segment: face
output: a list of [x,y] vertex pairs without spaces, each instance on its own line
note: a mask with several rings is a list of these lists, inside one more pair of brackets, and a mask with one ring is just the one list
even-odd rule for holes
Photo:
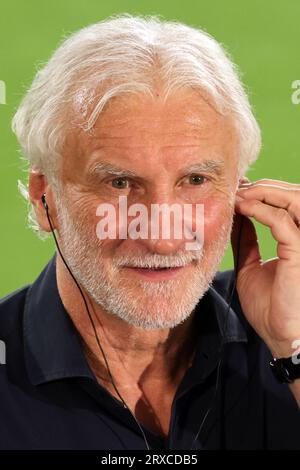
[[[77,129],[69,133],[64,150],[60,195],[57,199],[58,231],[61,248],[73,273],[95,302],[110,314],[116,315],[135,327],[149,329],[174,327],[186,320],[208,288],[220,264],[229,241],[234,211],[234,195],[238,179],[237,168],[237,155],[238,141],[230,118],[218,114],[214,108],[194,91],[179,91],[164,104],[159,97],[129,96],[111,100],[90,134]],[[186,239],[163,238],[160,231],[158,238],[121,238],[101,240],[97,237],[96,228],[99,221],[96,211],[100,204],[110,203],[119,214],[119,196],[125,196],[128,207],[139,202],[150,210],[151,204],[204,205],[204,236],[202,249],[186,250]],[[74,101],[73,115],[79,125],[81,119],[80,110]]]

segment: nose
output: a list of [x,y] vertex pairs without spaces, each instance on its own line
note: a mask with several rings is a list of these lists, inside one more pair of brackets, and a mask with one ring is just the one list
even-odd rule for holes
[[[147,225],[146,236],[137,238],[136,242],[142,245],[149,252],[165,255],[185,251],[191,242],[195,241],[196,235],[192,240],[194,220],[192,215],[187,216],[184,204],[174,201],[175,198],[168,194],[164,193],[159,195],[152,195],[145,205],[146,209],[146,220]],[[132,237],[130,231],[130,224],[128,234],[130,239]]]
[[150,238],[148,239],[139,239],[139,243],[144,246],[147,252],[155,253],[163,255],[169,255],[184,251],[185,251],[185,245],[184,241],[180,240],[171,240],[161,239],[155,240]]

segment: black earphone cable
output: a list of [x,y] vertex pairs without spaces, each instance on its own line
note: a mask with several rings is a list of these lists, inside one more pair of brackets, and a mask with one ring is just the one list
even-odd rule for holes
[[124,407],[127,408],[139,428],[144,440],[147,450],[151,449],[148,442],[144,432],[139,422],[136,418],[134,414],[121,395],[116,385],[112,374],[105,354],[100,342],[95,325],[94,321],[90,313],[86,299],[80,286],[65,260],[63,255],[60,249],[48,211],[48,205],[45,199],[45,195],[42,196],[42,201],[45,208],[47,217],[51,231],[55,241],[55,244],[62,259],[67,269],[75,283],[81,295],[89,318],[94,334],[98,347],[101,353],[105,363],[111,382],[116,393],[122,402]]
[[[119,392],[110,369],[106,356],[100,342],[95,325],[94,321],[90,313],[86,299],[80,286],[68,265],[60,249],[54,230],[48,210],[48,205],[45,198],[45,193],[42,197],[42,202],[45,209],[49,225],[58,251],[61,257],[63,262],[75,283],[81,295],[92,327],[97,344],[105,363],[110,380],[115,391],[124,407],[128,409],[139,429],[143,437],[147,450],[151,450],[151,449],[143,429],[136,417]],[[194,445],[197,440],[212,409],[216,398],[219,386],[223,355],[223,351],[225,343],[225,338],[230,309],[236,287],[236,282],[238,270],[240,246],[240,242],[243,219],[241,219],[241,223],[238,238],[236,262],[235,268],[233,272],[234,276],[233,288],[229,297],[230,300],[226,314],[222,334],[222,338],[220,348],[220,358],[218,362],[216,382],[212,398],[209,406],[200,425],[191,445],[190,450],[192,450]]]

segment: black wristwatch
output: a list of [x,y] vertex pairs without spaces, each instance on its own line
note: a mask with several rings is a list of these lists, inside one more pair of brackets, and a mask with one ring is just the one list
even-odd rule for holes
[[300,378],[300,361],[299,356],[295,355],[288,358],[282,358],[278,359],[274,358],[270,363],[271,370],[276,378],[280,383],[292,383],[296,379]]

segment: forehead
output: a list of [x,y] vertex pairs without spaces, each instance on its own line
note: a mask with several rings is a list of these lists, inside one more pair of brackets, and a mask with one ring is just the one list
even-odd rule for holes
[[72,130],[68,133],[65,150],[64,161],[77,158],[77,163],[87,163],[101,149],[102,153],[109,153],[112,157],[120,152],[125,156],[126,152],[133,157],[143,151],[164,152],[166,156],[173,155],[178,151],[183,157],[193,149],[198,147],[213,153],[227,153],[237,146],[235,131],[230,117],[221,115],[205,96],[193,90],[178,91],[164,102],[158,91],[155,98],[144,95],[128,95],[112,98],[105,107],[92,130],[86,133],[79,127],[85,120],[75,99],[72,111],[75,122]]

